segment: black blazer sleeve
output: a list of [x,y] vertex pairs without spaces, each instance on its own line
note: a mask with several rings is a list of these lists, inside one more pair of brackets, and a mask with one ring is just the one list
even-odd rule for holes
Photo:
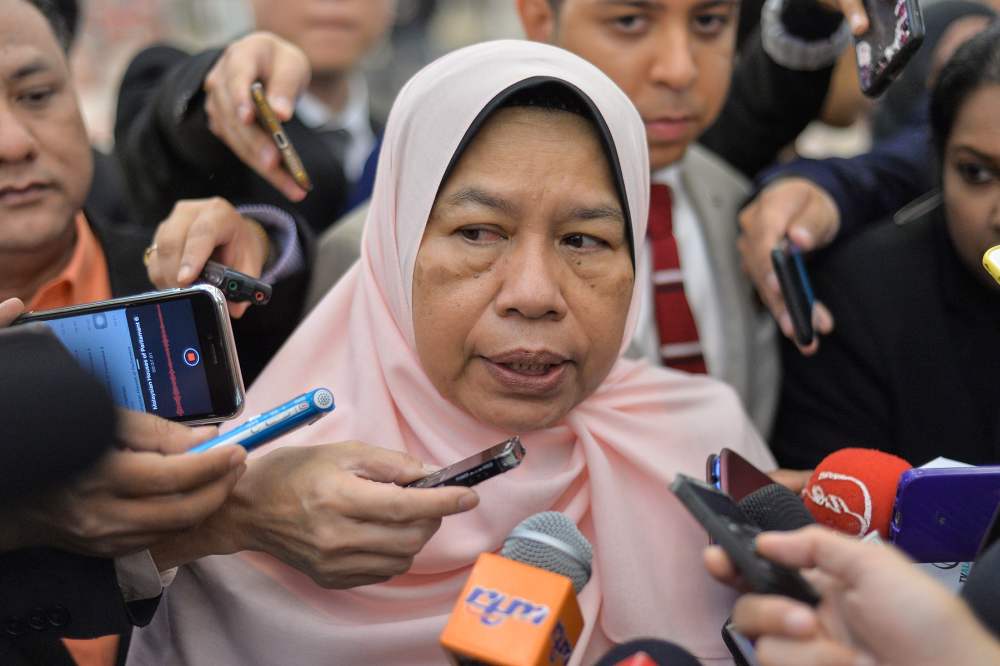
[[[833,65],[814,71],[796,71],[777,64],[764,50],[760,27],[748,38],[734,71],[729,95],[717,120],[698,140],[752,180],[761,169],[774,161],[780,150],[792,142],[807,125],[818,116],[827,94],[833,69]],[[829,37],[840,24],[840,16],[819,8],[812,0],[788,0],[781,19],[789,33],[801,39],[811,40]]]
[[103,386],[80,367],[69,353],[41,323],[14,327],[0,331],[0,486],[0,500],[10,502],[32,493],[41,492],[95,462],[113,442],[116,420],[114,406]]

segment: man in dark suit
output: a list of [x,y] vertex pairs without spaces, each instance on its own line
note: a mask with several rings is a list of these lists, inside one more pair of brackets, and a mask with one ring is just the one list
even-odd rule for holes
[[[143,51],[130,64],[120,88],[115,132],[116,154],[122,164],[136,221],[151,223],[163,218],[178,199],[219,196],[233,202],[254,201],[292,208],[317,231],[323,230],[360,201],[367,199],[373,185],[380,130],[369,114],[367,86],[358,69],[361,59],[390,26],[393,3],[388,0],[371,0],[337,3],[315,3],[302,0],[257,0],[253,3],[257,30],[268,33],[254,33],[225,47],[191,56],[175,48],[159,45]],[[291,62],[308,74],[292,82],[290,89],[268,86],[268,99],[284,125],[289,139],[299,153],[315,187],[308,193],[295,183],[281,165],[280,156],[269,135],[256,126],[249,94],[255,68],[262,64],[276,74]]]

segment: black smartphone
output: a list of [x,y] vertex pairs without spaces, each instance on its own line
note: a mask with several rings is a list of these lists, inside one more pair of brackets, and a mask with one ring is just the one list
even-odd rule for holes
[[211,260],[206,262],[200,277],[205,282],[221,290],[227,300],[234,302],[249,302],[256,305],[266,305],[270,300],[272,293],[271,285],[251,276]]
[[256,117],[259,125],[270,134],[281,155],[286,169],[301,188],[308,192],[312,190],[313,186],[310,178],[299,155],[289,140],[285,131],[277,116],[266,99],[263,84],[255,81],[251,86],[251,97],[256,109]]
[[899,74],[918,49],[924,38],[925,32],[922,13],[918,0],[864,0],[864,7],[869,19],[869,29],[854,39],[860,87],[865,96],[876,97],[882,93]]
[[751,493],[774,482],[767,474],[757,468],[743,457],[731,449],[723,448],[718,455],[710,454],[707,461],[706,470],[706,482],[730,496],[734,501],[738,502]]
[[678,473],[670,488],[680,501],[705,529],[713,540],[724,549],[738,571],[755,592],[763,594],[780,594],[814,606],[819,603],[819,596],[809,583],[796,571],[776,564],[761,557],[755,552],[754,539],[761,531],[743,513],[739,507],[728,495],[696,479]]
[[798,247],[785,238],[772,250],[771,259],[793,326],[796,343],[806,347],[815,340],[815,332],[812,321],[812,314],[815,299],[802,254]]
[[722,630],[722,635],[723,641],[733,657],[735,666],[759,666],[754,647],[751,640],[736,630],[731,622],[727,621]]
[[184,289],[174,289],[44,311],[25,313],[14,324],[37,322],[47,325],[83,367],[104,382],[116,404],[127,409],[152,413],[164,418],[189,424],[215,423],[238,416],[244,405],[244,388],[225,299],[219,290],[209,285],[197,285]]
[[410,483],[405,487],[426,488],[456,485],[470,487],[517,467],[525,457],[525,450],[519,438],[515,436],[472,456]]

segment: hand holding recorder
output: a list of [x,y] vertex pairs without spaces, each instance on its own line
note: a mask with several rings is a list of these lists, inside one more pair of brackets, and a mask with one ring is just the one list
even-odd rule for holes
[[[763,666],[814,664],[854,666],[865,663],[894,666],[966,665],[1000,663],[1000,644],[987,633],[960,599],[918,569],[897,550],[887,546],[862,542],[816,526],[790,533],[765,533],[756,538],[757,553],[790,568],[806,569],[809,580],[821,592],[821,602],[815,609],[783,596],[747,594],[738,601],[733,614],[733,625],[742,633],[756,640],[756,657]],[[706,551],[705,562],[710,573],[724,583],[739,586],[731,561],[721,549],[713,547]]]
[[271,33],[255,32],[230,44],[205,78],[204,89],[206,94],[205,105],[210,130],[246,164],[292,201],[301,201],[307,192],[282,165],[282,157],[270,134],[258,123],[251,91],[251,85],[259,80],[263,85],[266,99],[280,123],[292,118],[296,100],[308,85],[311,73],[309,62],[304,52],[293,44]]
[[[341,589],[385,581],[410,569],[414,557],[439,528],[442,517],[472,509],[478,504],[478,496],[469,488],[455,487],[423,489],[399,487],[424,476],[428,471],[413,457],[356,441],[305,447],[284,446],[253,460],[223,508],[193,531],[156,547],[152,552],[161,570],[212,554],[227,554],[245,550],[264,551],[306,574],[323,587]],[[213,454],[212,450],[185,458],[196,458]]]

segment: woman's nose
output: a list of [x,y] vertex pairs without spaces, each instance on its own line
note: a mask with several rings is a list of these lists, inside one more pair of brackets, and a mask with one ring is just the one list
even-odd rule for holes
[[560,280],[563,272],[561,262],[555,250],[546,240],[538,238],[522,238],[513,243],[502,261],[502,283],[495,299],[496,310],[500,316],[519,316],[529,319],[547,319],[558,320],[565,316],[567,309]]

